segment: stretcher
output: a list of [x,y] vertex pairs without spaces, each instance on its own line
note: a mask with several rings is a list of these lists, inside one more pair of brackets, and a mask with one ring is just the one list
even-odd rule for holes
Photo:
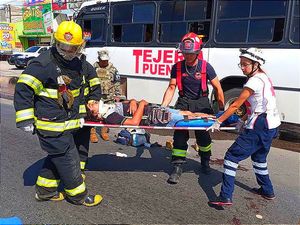
[[[147,126],[143,125],[135,126],[122,125],[106,124],[102,122],[99,122],[85,121],[84,126],[98,127],[119,128],[143,129],[166,130],[205,130],[209,127],[214,123],[214,119],[194,119],[190,120],[186,120],[188,121],[183,120],[179,121],[174,125],[176,126]],[[222,126],[221,125],[220,130],[236,130],[235,126]]]

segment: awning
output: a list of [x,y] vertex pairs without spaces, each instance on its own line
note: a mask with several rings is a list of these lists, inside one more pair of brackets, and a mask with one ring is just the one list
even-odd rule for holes
[[21,35],[18,35],[18,37],[25,38],[33,37],[42,38],[51,38],[52,34],[47,35],[37,34],[25,34]]

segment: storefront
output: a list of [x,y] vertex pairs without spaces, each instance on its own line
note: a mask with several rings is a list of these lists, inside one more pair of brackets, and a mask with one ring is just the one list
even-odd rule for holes
[[38,45],[51,45],[52,27],[53,14],[52,12],[50,3],[46,4],[34,5],[23,7],[23,35],[18,35],[23,45],[24,49],[26,49],[31,46]]

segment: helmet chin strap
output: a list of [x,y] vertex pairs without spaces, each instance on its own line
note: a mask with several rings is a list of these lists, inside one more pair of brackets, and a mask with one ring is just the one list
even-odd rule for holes
[[250,77],[257,71],[259,67],[257,66],[255,69],[254,66],[255,63],[252,63],[252,71],[249,73],[245,75],[249,77]]

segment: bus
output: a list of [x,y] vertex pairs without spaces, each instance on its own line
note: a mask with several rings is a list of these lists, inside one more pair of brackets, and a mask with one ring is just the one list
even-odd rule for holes
[[[176,48],[183,35],[188,32],[194,32],[200,35],[204,41],[203,56],[215,69],[224,91],[226,108],[237,98],[245,82],[246,78],[238,67],[240,48],[257,47],[263,50],[267,63],[262,66],[272,80],[276,94],[282,122],[300,124],[300,61],[299,38],[299,0],[175,0],[153,1],[149,0],[117,1],[108,1],[102,2],[88,2],[81,7],[76,19],[89,38],[86,44],[85,53],[89,62],[93,63],[97,61],[97,51],[104,48],[110,52],[110,60],[116,67],[121,75],[123,91],[127,98],[145,99],[150,102],[161,103],[165,91],[168,85],[172,65],[183,58]],[[216,107],[215,94],[212,89],[209,96],[214,109]],[[245,113],[247,107],[243,106],[237,112],[241,114]],[[174,96],[174,100],[178,99]]]

